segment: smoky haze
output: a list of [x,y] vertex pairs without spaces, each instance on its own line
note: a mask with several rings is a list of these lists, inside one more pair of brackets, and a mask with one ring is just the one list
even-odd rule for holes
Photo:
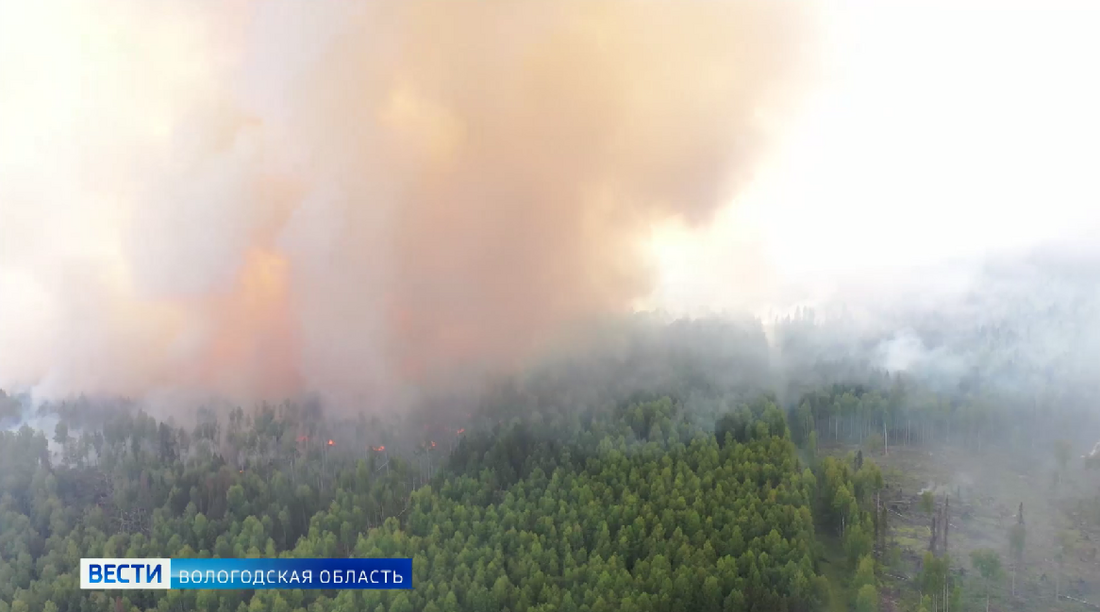
[[265,2],[220,4],[116,2],[94,6],[53,2],[1,8],[0,133],[0,386],[32,388],[43,397],[78,392],[141,395],[168,390],[193,390],[255,398],[323,390],[347,397],[367,397],[473,365],[500,367],[524,358],[575,320],[627,310],[652,289],[653,273],[641,246],[652,226],[672,217],[700,226],[738,193],[768,145],[769,127],[795,104],[808,77],[809,15],[787,3],[440,3],[412,2],[374,4]]

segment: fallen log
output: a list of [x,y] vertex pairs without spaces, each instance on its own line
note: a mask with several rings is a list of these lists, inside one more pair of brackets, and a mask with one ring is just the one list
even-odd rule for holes
[[1079,599],[1063,594],[1058,596],[1062,599],[1080,604],[1100,611],[1100,605],[1091,603],[1087,601]]

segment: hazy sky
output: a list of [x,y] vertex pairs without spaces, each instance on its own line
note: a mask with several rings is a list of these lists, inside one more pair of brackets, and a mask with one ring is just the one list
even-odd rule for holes
[[782,296],[825,295],[842,280],[860,283],[930,281],[913,275],[913,269],[946,262],[968,262],[1050,241],[1076,249],[1100,228],[1100,42],[1100,3],[1086,2],[855,2],[830,4],[826,19],[825,81],[801,119],[788,126],[786,138],[752,185],[706,234],[667,230],[656,245],[663,278],[656,301],[670,308],[759,307]]
[[948,280],[925,267],[1090,234],[1099,218],[1100,5],[1094,2],[918,2],[645,4],[628,2],[483,5],[427,2],[367,5],[326,2],[0,2],[0,386],[18,384],[58,393],[86,390],[143,394],[161,388],[198,387],[231,393],[282,394],[320,386],[368,395],[382,385],[480,360],[508,364],[575,319],[643,304],[678,311],[773,307],[833,295],[844,282],[880,292]]

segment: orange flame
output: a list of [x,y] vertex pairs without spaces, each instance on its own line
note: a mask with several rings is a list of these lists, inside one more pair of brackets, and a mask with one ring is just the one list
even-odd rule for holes
[[334,441],[331,439],[329,439],[327,443],[329,447],[330,446],[334,446]]
[[224,372],[235,371],[242,372],[252,390],[268,394],[285,395],[301,387],[295,359],[298,338],[289,296],[290,285],[289,262],[278,251],[255,247],[246,256],[235,287],[231,293],[208,298],[195,306],[217,314],[217,332],[196,372],[200,380],[223,382]]
[[465,428],[459,428],[461,429],[457,430],[456,434],[459,435],[463,434],[465,432]]

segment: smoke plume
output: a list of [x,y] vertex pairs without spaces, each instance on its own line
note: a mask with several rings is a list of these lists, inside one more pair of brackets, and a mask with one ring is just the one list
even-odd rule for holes
[[788,109],[804,79],[807,16],[787,3],[444,3],[415,1],[398,3],[159,3],[8,3],[0,14],[0,272],[0,385],[32,386],[45,395],[74,392],[144,394],[163,389],[194,389],[250,397],[280,396],[313,389],[360,397],[474,364],[502,366],[523,358],[572,321],[627,308],[651,289],[651,273],[639,246],[654,224],[673,217],[704,225],[753,171],[774,119]]

